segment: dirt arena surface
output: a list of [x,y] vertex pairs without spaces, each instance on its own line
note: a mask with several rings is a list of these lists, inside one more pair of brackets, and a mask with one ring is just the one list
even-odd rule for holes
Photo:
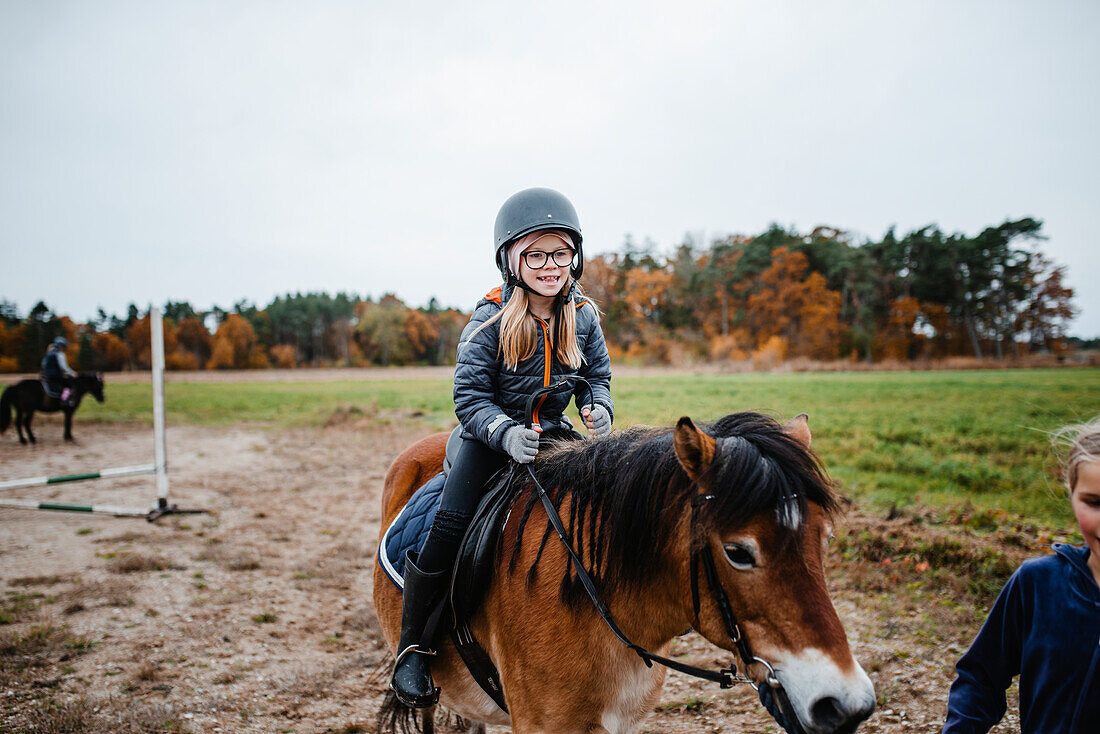
[[[168,436],[172,501],[185,508],[206,508],[210,514],[169,516],[153,524],[138,519],[0,508],[0,663],[0,731],[365,732],[375,731],[375,715],[387,683],[390,664],[370,601],[382,479],[391,460],[402,448],[425,434],[425,426],[409,415],[339,418],[324,428],[304,430],[170,426]],[[951,667],[976,629],[973,608],[925,604],[920,596],[850,573],[833,553],[829,572],[834,598],[857,657],[875,682],[880,707],[861,732],[938,732],[943,717]],[[152,462],[152,430],[142,425],[78,425],[76,445],[61,442],[59,418],[39,415],[39,445],[21,447],[11,431],[0,437],[0,479],[61,474]],[[649,732],[777,732],[749,687],[728,691],[671,673],[661,702],[641,728]],[[155,496],[151,475],[8,491],[10,497],[148,507]],[[674,642],[672,654],[699,665],[727,665],[731,656],[692,635]],[[844,521],[864,529],[888,523],[855,512]],[[1014,715],[994,731],[1019,730]]]

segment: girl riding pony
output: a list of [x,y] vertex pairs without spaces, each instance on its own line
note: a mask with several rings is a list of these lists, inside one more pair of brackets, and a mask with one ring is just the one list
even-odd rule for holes
[[[538,389],[567,376],[583,376],[591,387],[594,407],[580,409],[588,430],[598,437],[610,434],[614,408],[610,392],[610,362],[595,306],[583,296],[576,282],[583,270],[582,237],[576,210],[565,196],[549,188],[531,188],[512,195],[501,208],[495,222],[495,260],[505,282],[481,299],[460,338],[454,382],[455,412],[463,428],[462,443],[448,475],[430,532],[418,555],[410,551],[405,562],[401,634],[391,686],[400,702],[415,708],[435,705],[440,691],[433,686],[430,669],[431,641],[421,637],[428,616],[443,594],[457,551],[489,479],[506,465],[509,458],[522,464],[533,461],[539,449],[540,433],[572,431],[563,413],[571,397],[565,393],[548,394],[535,405],[533,428],[523,426],[527,398]],[[578,407],[589,394],[583,385],[575,390]]]

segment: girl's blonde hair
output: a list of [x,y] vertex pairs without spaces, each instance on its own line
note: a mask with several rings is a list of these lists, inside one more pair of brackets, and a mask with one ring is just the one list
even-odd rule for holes
[[[498,345],[498,354],[508,369],[515,370],[520,362],[529,358],[535,353],[543,332],[542,326],[528,308],[529,302],[527,292],[518,286],[500,311],[481,325],[474,334],[500,320],[500,335]],[[558,317],[552,335],[553,355],[559,362],[573,369],[579,368],[585,361],[577,342],[576,329],[576,305],[567,299],[558,312]],[[568,278],[560,294],[568,294],[574,280]]]
[[1055,434],[1055,443],[1061,448],[1064,455],[1064,473],[1066,482],[1071,492],[1075,489],[1077,482],[1080,465],[1087,462],[1100,461],[1100,416],[1089,422],[1082,424],[1066,426]]

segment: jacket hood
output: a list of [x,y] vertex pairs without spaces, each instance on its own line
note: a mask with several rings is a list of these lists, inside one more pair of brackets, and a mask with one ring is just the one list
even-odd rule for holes
[[1077,546],[1061,543],[1055,543],[1052,547],[1056,554],[1069,564],[1073,571],[1073,589],[1087,602],[1100,607],[1100,588],[1097,584],[1091,570],[1087,565],[1090,552],[1088,546]]

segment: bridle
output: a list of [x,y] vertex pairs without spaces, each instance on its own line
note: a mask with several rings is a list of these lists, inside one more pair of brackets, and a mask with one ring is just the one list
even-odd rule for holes
[[[735,660],[730,666],[716,671],[686,664],[655,654],[631,642],[615,621],[609,609],[600,598],[595,584],[570,542],[556,506],[538,480],[530,463],[526,468],[551,524],[566,550],[577,572],[577,576],[600,617],[619,641],[637,654],[649,668],[656,663],[688,675],[717,683],[724,690],[736,684],[748,684],[759,692],[759,685],[747,674],[751,665],[760,663],[767,671],[764,681],[768,686],[784,718],[788,731],[801,734],[803,730],[786,693],[771,664],[754,653],[720,582],[710,546],[706,541],[697,517],[699,508],[715,495],[696,493],[691,500],[690,534],[691,552],[690,565],[693,618],[698,624],[700,611],[700,598],[698,586],[698,567],[701,563],[711,596],[722,618],[726,633],[735,647],[743,665],[744,674],[738,672]],[[541,388],[528,397],[524,426],[531,428],[534,404],[540,398],[575,382],[583,383],[588,389],[590,406],[594,407],[593,391],[587,380],[578,376],[567,376],[552,385]],[[699,488],[698,482],[693,479],[693,484]],[[777,713],[768,709],[774,718]]]

